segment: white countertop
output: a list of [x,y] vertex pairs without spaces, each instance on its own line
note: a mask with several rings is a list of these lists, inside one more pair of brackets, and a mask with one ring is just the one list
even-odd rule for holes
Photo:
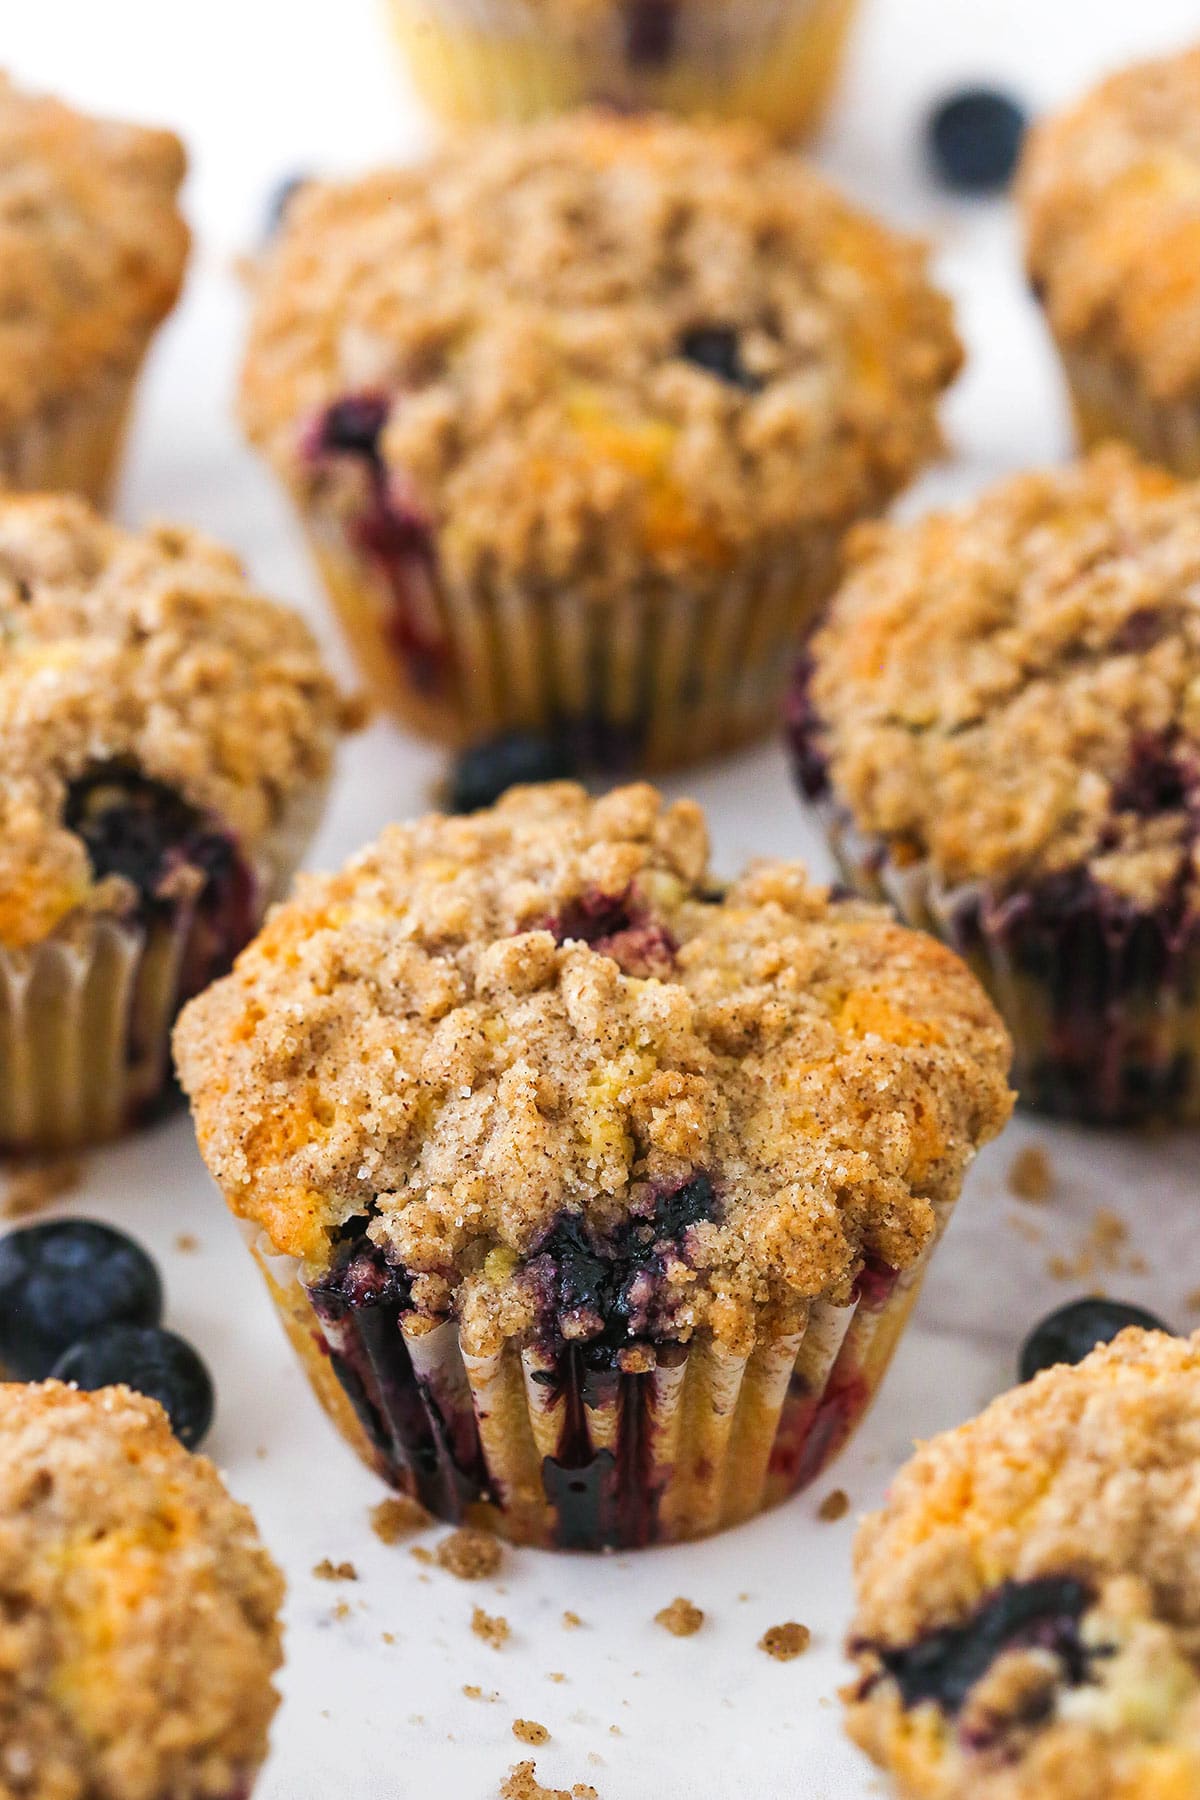
[[[835,1485],[848,1490],[856,1513],[874,1505],[913,1440],[960,1421],[1011,1381],[1021,1336],[1043,1312],[1097,1283],[1185,1325],[1185,1296],[1200,1284],[1193,1218],[1196,1137],[1112,1138],[1019,1120],[978,1162],[881,1401],[831,1476],[778,1511],[703,1545],[598,1559],[510,1551],[498,1583],[464,1584],[373,1538],[366,1512],[383,1491],[326,1425],[295,1366],[253,1269],[180,1119],[93,1158],[71,1209],[112,1219],[160,1256],[169,1294],[168,1321],[195,1341],[215,1371],[220,1412],[210,1448],[289,1573],[288,1656],[273,1756],[255,1800],[490,1800],[511,1764],[533,1755],[543,1782],[593,1782],[603,1800],[858,1800],[880,1788],[842,1734],[835,1695],[849,1610],[852,1521],[818,1523],[816,1502]],[[243,313],[231,262],[252,239],[271,185],[292,171],[351,169],[420,144],[424,127],[395,64],[373,0],[174,0],[3,0],[1,55],[18,76],[99,108],[174,124],[189,139],[195,160],[188,205],[200,239],[186,297],[160,342],[142,398],[120,511],[130,522],[161,515],[196,523],[235,545],[267,588],[302,605],[329,638],[328,620],[280,496],[239,441],[228,411]],[[1008,82],[1039,106],[1058,101],[1122,58],[1181,43],[1197,29],[1196,0],[868,0],[844,94],[820,158],[869,205],[936,238],[973,358],[946,411],[955,455],[905,505],[969,493],[1001,470],[1062,455],[1067,440],[1058,377],[1018,271],[1011,222],[1003,205],[959,206],[933,193],[920,168],[919,129],[928,98],[974,77]],[[752,854],[797,854],[828,867],[789,786],[782,753],[774,745],[673,784],[710,807],[720,867]],[[381,723],[350,746],[313,863],[333,865],[390,819],[422,810],[441,760]],[[1124,1218],[1147,1269],[1052,1279],[1049,1257],[1078,1258],[1100,1206]],[[1035,1208],[1006,1194],[1005,1170],[1031,1137],[1048,1149],[1058,1181],[1052,1204]],[[755,1648],[765,1627],[791,1617],[811,1626],[814,1646],[802,1660],[778,1665]],[[678,1593],[709,1615],[697,1637],[676,1641],[651,1620]],[[507,1616],[514,1636],[499,1653],[467,1628],[475,1603]],[[322,1557],[355,1562],[361,1581],[333,1588],[310,1574]],[[532,1751],[510,1735],[517,1715],[545,1723],[553,1739]],[[464,1683],[500,1695],[493,1704],[463,1697]],[[564,1631],[563,1609],[578,1612],[586,1628]],[[200,1240],[192,1254],[174,1247],[180,1232]]]

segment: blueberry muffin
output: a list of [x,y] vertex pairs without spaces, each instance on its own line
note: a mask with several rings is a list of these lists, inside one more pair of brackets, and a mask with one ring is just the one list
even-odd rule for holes
[[597,802],[568,783],[515,790],[492,811],[393,828],[335,877],[305,878],[226,979],[184,1010],[175,1039],[204,1157],[240,1217],[322,1399],[377,1468],[446,1518],[474,1512],[514,1539],[588,1549],[695,1537],[747,1516],[811,1478],[844,1441],[875,1391],[974,1150],[998,1131],[1009,1110],[1007,1039],[982,991],[954,955],[857,901],[835,902],[794,864],[762,863],[722,893],[709,879],[704,818],[691,802],[666,806],[649,786],[618,789]]
[[1086,445],[1115,435],[1127,439],[1144,455],[1185,475],[1200,476],[1200,52],[1199,47],[1113,75],[1070,111],[1045,122],[1032,133],[1018,188],[1025,219],[1028,269],[1062,357],[1081,437]]
[[1059,1366],[993,1403],[979,1418],[922,1446],[896,1480],[884,1510],[864,1523],[855,1549],[859,1602],[850,1645],[860,1677],[848,1694],[850,1734],[893,1776],[897,1793],[923,1800],[1191,1800],[1200,1789],[1200,1335],[1184,1342],[1161,1334],[1129,1329],[1075,1367]]
[[183,148],[171,133],[89,118],[52,99],[25,93],[0,76],[0,487],[24,490],[72,489],[101,504],[112,486],[137,373],[154,332],[174,304],[181,282],[190,237],[176,203],[185,168]]
[[166,528],[134,535],[105,523],[82,501],[69,498],[0,497],[0,1105],[0,1150],[61,1148],[109,1136],[155,1108],[169,1073],[169,1029],[180,1004],[230,964],[297,863],[320,811],[345,708],[301,620],[252,591],[233,555],[192,533]]
[[281,1661],[282,1578],[262,1545],[249,1511],[232,1500],[211,1463],[182,1450],[158,1404],[117,1386],[89,1394],[54,1382],[0,1388],[0,1794],[24,1800],[247,1800],[267,1749],[268,1728],[278,1700],[271,1680]]
[[523,726],[558,732],[582,755],[610,765],[680,763],[756,735],[773,722],[795,636],[828,594],[844,529],[882,506],[939,447],[935,402],[960,360],[946,301],[926,284],[923,252],[850,208],[813,173],[746,127],[722,129],[587,114],[467,138],[422,166],[300,192],[262,271],[242,388],[243,420],[292,493],[343,621],[381,698],[414,728],[453,743]]
[[1016,1085],[1030,1106],[1103,1124],[1200,1118],[1200,486],[1186,485],[1112,447],[1071,468],[1007,480],[961,511],[861,537],[854,567],[800,668],[790,707],[791,740],[800,787],[820,811],[846,879],[862,894],[891,900],[909,922],[939,934],[968,959],[992,994],[1016,1040]]
[[589,103],[607,104],[628,112],[660,109],[692,115],[752,118],[786,138],[811,133],[821,120],[836,78],[857,0],[697,0],[492,0],[467,7],[461,0],[389,0],[392,18],[417,86],[435,111],[449,122],[520,120]]

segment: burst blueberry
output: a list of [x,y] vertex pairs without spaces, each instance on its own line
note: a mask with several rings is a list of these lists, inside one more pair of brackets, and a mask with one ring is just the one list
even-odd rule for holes
[[1015,169],[1028,119],[1023,109],[1011,96],[986,86],[961,91],[945,98],[932,112],[927,129],[929,154],[939,179],[953,191],[977,195],[997,192],[1007,187]]
[[176,1435],[185,1447],[194,1451],[207,1435],[215,1410],[214,1387],[206,1367],[194,1348],[177,1334],[156,1326],[113,1325],[73,1345],[61,1356],[51,1372],[54,1378],[90,1391],[122,1384],[161,1403]]
[[680,356],[725,383],[751,393],[759,391],[763,385],[762,378],[748,369],[743,362],[739,333],[728,325],[700,325],[684,331],[679,340],[678,352]]
[[119,1231],[96,1221],[63,1219],[14,1230],[0,1241],[0,1366],[11,1379],[44,1380],[65,1350],[82,1338],[114,1325],[145,1327],[157,1325],[162,1313],[162,1287],[156,1267],[143,1249]]
[[1074,1301],[1060,1308],[1041,1321],[1029,1335],[1020,1353],[1019,1372],[1021,1381],[1028,1381],[1043,1370],[1059,1364],[1078,1365],[1096,1346],[1109,1342],[1129,1326],[1164,1332],[1169,1329],[1150,1312],[1131,1304],[1097,1297]]
[[566,746],[554,737],[533,732],[511,731],[478,743],[463,751],[453,766],[448,782],[447,807],[453,813],[467,814],[489,807],[512,786],[567,779],[576,773],[576,765]]
[[128,765],[105,764],[94,767],[69,784],[63,812],[64,825],[84,841],[94,879],[116,876],[130,883],[147,906],[160,901],[168,876],[185,863],[199,869],[211,884],[224,885],[233,879],[237,853],[230,838],[211,824],[175,790]]

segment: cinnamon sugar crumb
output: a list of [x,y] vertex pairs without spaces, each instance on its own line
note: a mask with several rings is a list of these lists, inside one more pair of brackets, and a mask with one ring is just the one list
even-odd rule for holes
[[342,1601],[337,1604],[333,1610],[332,1616],[335,1621],[342,1621],[350,1616],[352,1610],[347,1602]]
[[402,1538],[429,1525],[431,1517],[416,1500],[405,1494],[385,1499],[372,1508],[369,1515],[371,1527],[377,1538],[386,1545],[392,1546]]
[[500,1699],[499,1693],[495,1691],[485,1693],[481,1687],[475,1684],[467,1684],[462,1687],[462,1692],[465,1697],[478,1701],[489,1703],[497,1703]]
[[582,1628],[583,1624],[581,1617],[571,1610],[565,1610],[562,1616],[562,1624],[564,1629],[572,1630]]
[[1032,1144],[1026,1146],[1015,1155],[1008,1169],[1007,1182],[1010,1191],[1018,1198],[1036,1204],[1045,1203],[1051,1196],[1054,1189],[1053,1169],[1046,1151],[1040,1145]]
[[381,1633],[382,1641],[389,1646],[394,1646],[397,1641],[395,1634],[389,1631],[385,1631]]
[[835,1489],[827,1495],[818,1508],[818,1518],[824,1522],[835,1522],[846,1516],[850,1509],[850,1498],[843,1489]]
[[539,1722],[522,1718],[515,1718],[512,1723],[512,1733],[517,1739],[532,1745],[541,1745],[549,1740],[550,1734],[547,1728]]
[[178,1233],[174,1241],[174,1247],[180,1254],[193,1254],[200,1250],[200,1240],[193,1234],[188,1232]]
[[12,1219],[25,1218],[43,1211],[57,1199],[71,1192],[80,1185],[84,1166],[79,1159],[71,1157],[53,1157],[17,1161],[8,1168],[3,1200],[0,1204],[0,1216]]
[[596,1790],[591,1784],[576,1783],[570,1790],[547,1788],[537,1781],[535,1762],[527,1761],[514,1766],[509,1772],[500,1790],[500,1800],[600,1800]]
[[565,1673],[558,1671],[548,1672],[547,1679],[552,1682],[558,1684],[564,1683],[567,1679]]
[[703,1624],[705,1616],[702,1610],[684,1597],[677,1597],[669,1606],[659,1611],[655,1616],[655,1621],[676,1637],[689,1637],[697,1633]]
[[502,1550],[499,1540],[489,1533],[467,1527],[455,1531],[440,1541],[435,1552],[435,1560],[440,1567],[460,1579],[470,1581],[491,1577],[498,1572],[502,1561]]
[[314,1566],[312,1573],[315,1578],[327,1582],[357,1581],[359,1577],[355,1565],[348,1561],[335,1563],[327,1557]]
[[471,1624],[472,1632],[496,1650],[500,1650],[512,1635],[507,1619],[501,1615],[490,1615],[478,1606],[473,1609]]
[[811,1642],[811,1632],[808,1627],[794,1621],[789,1621],[770,1627],[759,1641],[758,1647],[776,1660],[789,1661],[798,1657],[808,1649]]
[[432,1566],[436,1560],[434,1553],[425,1546],[417,1545],[411,1548],[409,1554],[418,1562],[426,1566]]

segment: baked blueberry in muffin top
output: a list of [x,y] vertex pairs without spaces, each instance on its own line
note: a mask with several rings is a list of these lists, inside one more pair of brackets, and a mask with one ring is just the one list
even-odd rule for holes
[[1200,1343],[1131,1328],[1074,1367],[1057,1366],[996,1401],[977,1419],[922,1446],[893,1484],[885,1509],[864,1523],[855,1549],[859,1602],[850,1645],[860,1678],[848,1696],[850,1732],[894,1778],[899,1793],[921,1800],[1180,1800],[1200,1791],[1200,1576],[1195,1525],[1200,1496]]

